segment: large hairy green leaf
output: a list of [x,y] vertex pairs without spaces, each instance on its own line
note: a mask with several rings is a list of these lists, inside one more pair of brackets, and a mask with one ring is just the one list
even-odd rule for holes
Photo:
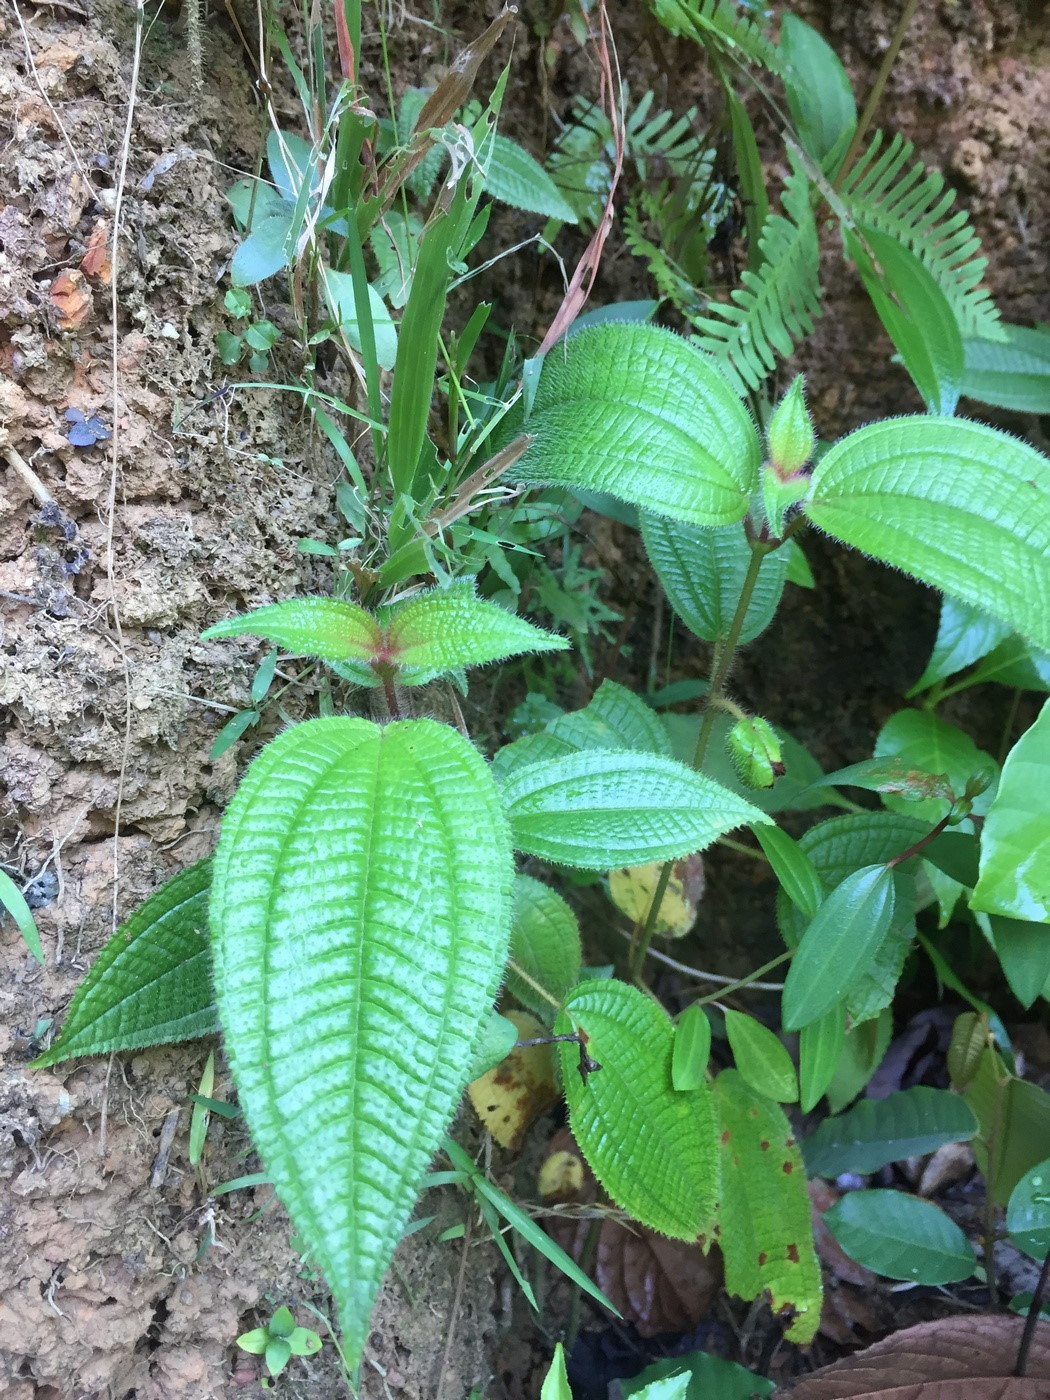
[[330,662],[351,660],[368,661],[378,652],[382,643],[381,629],[375,619],[361,607],[341,599],[326,597],[306,597],[269,605],[215,624],[201,634],[204,640],[247,635],[262,637],[277,643],[290,651],[313,655]]
[[739,399],[708,357],[674,333],[642,323],[612,322],[584,330],[553,348],[546,356],[526,430],[536,438],[517,470],[521,479],[607,493],[653,513],[699,525],[723,525],[742,519],[757,480],[761,454],[755,428]]
[[996,616],[1042,647],[1050,647],[1050,461],[1028,445],[982,424],[956,419],[917,417],[892,419],[861,428],[836,444],[815,467],[805,511],[813,523],[830,535]]
[[1046,702],[1034,724],[1024,733],[1006,758],[998,791],[988,811],[981,834],[980,876],[970,902],[973,909],[1039,924],[1050,924],[1050,701]]
[[423,718],[378,726],[366,720],[339,717],[310,721],[281,734],[252,764],[224,818],[215,864],[211,920],[215,942],[216,990],[231,1066],[252,1135],[279,1194],[324,1272],[337,1302],[351,1364],[359,1364],[375,1294],[415,1201],[418,1185],[458,1103],[503,967],[508,938],[512,868],[509,836],[492,776],[472,746],[452,729]]
[[93,1055],[197,1038],[218,1028],[212,992],[207,916],[212,861],[200,861],[167,881],[117,929],[76,991],[58,1039],[32,1063],[41,1068],[75,1056]]
[[[751,552],[742,524],[704,530],[643,513],[642,534],[648,556],[674,610],[692,632],[705,641],[726,640],[750,562]],[[767,554],[763,560],[738,643],[745,644],[759,635],[773,618],[782,594],[788,566],[788,552],[782,549]]]
[[[581,963],[580,931],[574,913],[562,896],[549,886],[526,874],[518,874],[514,880],[510,956],[520,969],[558,1001],[562,1001],[579,979]],[[552,1004],[512,968],[507,974],[507,989],[525,1006],[549,1023],[553,1018]]]
[[672,1087],[673,1023],[659,1005],[636,988],[615,980],[584,981],[572,992],[554,1028],[558,1034],[580,1032],[588,1059],[600,1066],[581,1073],[581,1048],[567,1043],[558,1047],[573,1134],[597,1177],[616,1203],[641,1222],[670,1237],[690,1240],[709,1230],[718,1192],[718,1164],[715,1127],[710,1090],[706,1084],[684,1093]]
[[541,629],[492,602],[476,597],[472,583],[461,582],[444,589],[429,590],[408,600],[394,611],[385,637],[390,660],[399,667],[398,679],[410,684],[451,669],[483,664],[525,652],[564,650],[570,646],[568,640]]
[[730,829],[748,823],[768,823],[771,819],[745,800],[673,759],[632,750],[596,750],[579,752],[513,769],[504,779],[502,791],[516,849],[557,863],[590,869],[605,870],[682,856],[702,849]]

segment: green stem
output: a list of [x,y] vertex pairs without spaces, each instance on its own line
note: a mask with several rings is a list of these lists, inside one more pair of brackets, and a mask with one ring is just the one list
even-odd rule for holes
[[738,990],[744,989],[763,978],[765,974],[792,958],[793,954],[790,950],[779,955],[744,977],[721,988],[715,992],[699,999],[695,1004],[701,1006],[720,1000]]
[[906,0],[890,43],[882,62],[851,141],[834,182],[835,191],[839,190],[856,159],[882,97],[886,85],[902,46],[906,31],[918,7],[918,0]]
[[[716,643],[710,684],[705,696],[703,714],[692,762],[694,770],[701,770],[709,744],[723,691],[731,671],[742,630],[758,578],[763,558],[772,549],[768,541],[752,540],[750,560],[730,628],[724,639]],[[653,936],[657,919],[673,871],[673,861],[667,861],[663,865],[652,900],[644,920],[639,922],[634,929],[629,957],[629,970],[633,980],[639,980],[646,955]]]
[[561,1009],[561,1002],[556,998],[541,984],[529,975],[513,958],[507,958],[506,969],[514,974],[558,1011]]

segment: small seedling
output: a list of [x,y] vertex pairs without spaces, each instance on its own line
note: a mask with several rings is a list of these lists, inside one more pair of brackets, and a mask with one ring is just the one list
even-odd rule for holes
[[219,331],[215,337],[220,359],[224,365],[233,366],[239,364],[247,353],[249,369],[254,373],[262,373],[267,367],[269,352],[280,338],[280,329],[269,319],[249,320],[252,308],[250,295],[242,288],[230,288],[224,297],[224,305],[233,317],[248,322],[243,329],[236,333],[225,330]]
[[275,1311],[266,1325],[241,1334],[236,1340],[237,1346],[248,1353],[263,1356],[270,1376],[275,1377],[281,1373],[293,1356],[302,1357],[315,1355],[322,1347],[322,1339],[314,1330],[296,1325],[293,1315],[288,1307],[282,1306]]

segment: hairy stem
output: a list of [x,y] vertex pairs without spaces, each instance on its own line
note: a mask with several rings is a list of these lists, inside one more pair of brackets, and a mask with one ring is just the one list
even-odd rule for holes
[[[710,686],[705,696],[701,724],[691,764],[695,770],[701,771],[725,687],[731,671],[743,626],[759,575],[763,559],[773,546],[767,540],[751,540],[751,555],[730,628],[724,640],[716,644]],[[666,861],[662,867],[655,891],[646,916],[635,926],[629,957],[629,970],[633,979],[638,980],[654,931],[657,919],[673,871],[673,861]]]

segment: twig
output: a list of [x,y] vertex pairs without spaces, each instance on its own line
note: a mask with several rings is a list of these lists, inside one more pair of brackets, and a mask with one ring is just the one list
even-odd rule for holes
[[1050,1279],[1050,1251],[1048,1251],[1040,1273],[1026,1319],[1018,1351],[1017,1359],[1013,1374],[1017,1377],[1024,1377],[1026,1373],[1029,1353]]
[[[12,4],[25,47],[28,63],[42,98],[46,105],[72,156],[75,165],[85,183],[92,188],[88,173],[81,160],[57,111],[54,106],[46,89],[43,84],[36,66],[27,31],[17,0],[12,0]],[[75,10],[74,12],[83,14],[83,11]],[[74,8],[65,5],[64,8]]]
[[111,465],[107,510],[106,543],[106,575],[115,637],[123,671],[125,701],[124,732],[114,814],[113,852],[113,889],[111,915],[112,930],[116,931],[118,924],[120,861],[119,848],[122,803],[130,753],[132,714],[130,665],[124,643],[117,593],[114,554],[114,538],[117,486],[119,474],[120,411],[119,328],[119,244],[122,212],[136,107],[145,17],[144,0],[136,0],[136,25],[126,120],[115,192],[110,257],[112,271],[110,286],[112,406]]
[[[732,988],[745,985],[756,990],[782,991],[785,984],[744,979],[732,976],[705,972],[682,963],[651,947],[647,948],[647,955],[678,972],[697,980],[706,981]],[[631,942],[632,934],[621,928],[615,929],[625,941]],[[782,954],[776,961],[783,961],[790,954]]]
[[38,476],[21,455],[14,447],[8,446],[5,451],[5,457],[8,463],[40,503],[42,505],[54,504],[53,498]]

